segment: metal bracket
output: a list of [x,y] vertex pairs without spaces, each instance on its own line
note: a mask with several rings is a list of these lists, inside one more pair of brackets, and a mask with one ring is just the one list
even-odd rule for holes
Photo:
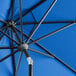
[[27,60],[29,65],[33,65],[33,61],[31,57],[27,57]]
[[18,49],[21,50],[27,50],[28,48],[28,44],[22,44],[18,46]]
[[16,22],[12,21],[8,21],[7,24],[8,27],[13,27],[11,26],[15,27],[16,26]]

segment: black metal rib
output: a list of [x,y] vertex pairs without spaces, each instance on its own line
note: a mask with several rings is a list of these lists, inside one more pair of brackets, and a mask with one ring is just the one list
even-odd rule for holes
[[50,6],[41,19],[39,23],[34,30],[30,35],[28,39],[27,39],[25,43],[27,43],[31,38],[37,30],[44,20],[51,10],[55,4],[57,0],[54,0]]
[[0,30],[7,28],[7,26],[2,26],[1,28],[0,26]]
[[28,50],[39,54],[49,57],[54,58],[53,56],[42,52],[32,49],[29,48]]
[[20,39],[18,34],[15,28],[16,27],[13,27],[11,28],[15,35],[19,43],[21,43],[21,39]]
[[17,76],[17,74],[20,64],[22,57],[23,52],[21,52],[19,58],[17,65],[17,68],[15,72],[15,76]]
[[[14,53],[12,56],[12,60],[13,68],[14,76],[15,76],[16,66],[15,58]],[[13,47],[14,47],[13,41],[12,40],[10,45]],[[13,33],[11,29],[11,38],[13,38]],[[11,51],[12,54],[14,51],[14,48],[12,48]]]
[[[66,21],[45,21],[41,23],[44,24],[52,24],[65,23],[74,23],[75,22],[76,24],[76,21],[72,20],[68,20]],[[24,25],[31,24],[29,25],[35,24],[39,24],[39,22],[23,22],[22,26],[23,25]],[[20,25],[20,23],[15,24],[18,25]]]
[[2,49],[17,49],[17,47],[0,47],[0,51]]
[[13,18],[14,8],[15,0],[11,0],[11,18],[9,19],[13,20]]
[[2,33],[11,40],[13,40],[16,44],[20,44],[14,40],[8,35],[1,30],[0,31]]
[[4,61],[5,60],[14,54],[18,52],[18,50],[14,52],[1,59],[0,58],[0,62]]
[[0,21],[1,22],[5,24],[8,22],[1,20]]
[[[36,8],[44,2],[47,0],[42,0],[39,2],[28,10],[29,11],[25,11],[25,13],[23,13],[22,17],[23,17],[30,12]],[[17,18],[15,21],[15,22],[19,20],[21,18]]]
[[[0,40],[6,35],[3,34],[0,38]],[[5,33],[9,30],[8,29],[7,27],[4,33]]]
[[23,41],[23,35],[22,31],[23,33],[22,22],[22,11],[21,0],[19,0],[19,4],[20,16],[20,23],[21,29],[21,33],[22,43]]

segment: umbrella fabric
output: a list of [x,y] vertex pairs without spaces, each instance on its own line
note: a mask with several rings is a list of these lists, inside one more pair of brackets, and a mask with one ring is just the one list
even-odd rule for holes
[[[75,0],[65,1],[67,0],[57,0],[55,4],[47,16],[44,20],[39,27],[31,37],[28,42],[29,46],[29,48],[27,51],[32,59],[33,59],[34,64],[33,65],[33,76],[69,76],[75,76],[76,69],[76,65],[75,57],[76,57],[75,53],[76,46],[75,48],[76,41],[75,43],[76,36],[75,31],[76,33],[75,27],[76,29],[75,18],[75,12],[76,14],[75,6],[76,8]],[[53,0],[47,0],[42,3],[33,10],[29,12],[29,13],[28,12],[30,8],[31,8],[38,3],[42,1],[43,0],[22,0],[21,4],[22,6],[22,14],[27,13],[29,14],[26,15],[22,18],[23,25],[22,23],[22,25],[23,33],[26,35],[23,35],[23,41],[26,42],[27,40],[27,39],[37,26],[43,16],[50,6],[55,1]],[[10,57],[4,61],[0,63],[0,76],[14,76],[15,68],[13,68],[14,66],[14,62],[16,63],[16,67],[18,72],[17,71],[17,76],[28,76],[28,63],[24,53],[22,55],[20,51],[18,51],[15,55],[15,60],[13,63],[12,58],[13,57]],[[6,1],[2,0],[0,1],[3,3],[0,3],[0,20],[6,21],[10,20],[11,13],[10,9],[11,5],[11,1],[9,0]],[[20,39],[22,39],[21,26],[20,27],[21,23],[20,16],[20,9],[19,2],[21,0],[15,0],[14,8],[14,12],[13,17],[12,19],[16,22],[16,26],[15,28]],[[11,47],[12,42],[10,41],[12,40],[5,36],[0,40],[0,47],[4,47],[9,46]],[[11,49],[0,49],[0,59],[1,59],[6,56],[10,54],[11,54]],[[17,45],[18,41],[16,37],[13,32],[13,36],[12,36],[14,41],[13,44],[14,48],[15,47],[19,46]],[[53,57],[46,52],[45,53],[45,49],[49,51],[52,55],[53,53]],[[10,29],[9,29],[6,34],[10,36],[11,34]],[[38,54],[39,52],[41,52],[47,55],[49,56],[46,56]],[[20,56],[21,60],[19,68],[18,67],[18,63]],[[1,21],[0,23],[0,27],[4,26]],[[1,31],[0,36],[2,36],[3,35]],[[63,27],[64,27],[64,30],[60,29]],[[13,50],[15,51],[14,52],[18,49],[17,48]],[[6,30],[2,30],[3,32]],[[17,41],[17,43],[14,42]],[[45,48],[42,48],[43,46]],[[21,57],[20,54],[21,55],[23,56]],[[68,25],[70,26],[69,28]],[[70,25],[68,24],[72,24]],[[42,47],[40,47],[41,45]],[[38,53],[36,53],[37,51]]]
[[[13,73],[12,65],[12,61],[11,58],[9,58],[3,62],[0,63],[0,76],[11,76]],[[0,0],[0,19],[5,21],[6,20],[7,20],[8,13],[10,5],[10,0],[4,1],[6,0]],[[11,51],[9,49],[5,50],[4,48],[4,50],[0,49],[0,59],[1,59],[11,53]],[[9,46],[9,39],[8,38],[4,36],[5,37],[1,40],[0,41],[0,46],[3,46],[1,47],[5,46]],[[0,27],[3,25],[0,21]],[[2,36],[1,32],[0,35],[1,36]],[[4,29],[4,31],[5,31],[5,30]]]

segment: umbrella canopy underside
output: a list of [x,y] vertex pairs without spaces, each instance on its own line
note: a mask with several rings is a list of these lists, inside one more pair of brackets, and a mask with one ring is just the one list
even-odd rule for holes
[[[0,40],[0,76],[24,76],[24,75],[28,76],[28,67],[29,69],[27,58],[30,57],[33,59],[33,75],[36,76],[58,76],[75,76],[76,70],[76,59],[75,61],[76,55],[75,56],[76,52],[75,50],[76,48],[75,43],[76,45],[76,38],[75,34],[76,30],[76,15],[75,17],[76,11],[75,9],[76,5],[76,1],[74,0],[69,0],[71,1],[65,0],[25,0],[10,0],[4,1],[6,0],[0,0]],[[23,44],[28,44],[25,49],[24,47],[21,48],[22,43]],[[22,51],[23,50],[25,51]]]

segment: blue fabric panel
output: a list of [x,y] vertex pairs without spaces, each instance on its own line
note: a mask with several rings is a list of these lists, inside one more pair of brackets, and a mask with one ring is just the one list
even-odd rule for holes
[[[12,60],[13,59],[9,58],[8,59],[2,62],[0,62],[0,76],[12,76],[13,74],[12,64]],[[0,19],[5,21],[6,20],[7,20],[8,13],[10,5],[10,0],[0,0]],[[4,37],[0,42],[0,47],[3,46],[9,46],[9,39],[8,38],[4,36]],[[10,55],[10,50],[1,50],[0,48],[0,59],[1,59],[8,55],[9,53]],[[3,25],[0,21],[0,27]],[[0,33],[0,35],[1,35],[1,34]]]

